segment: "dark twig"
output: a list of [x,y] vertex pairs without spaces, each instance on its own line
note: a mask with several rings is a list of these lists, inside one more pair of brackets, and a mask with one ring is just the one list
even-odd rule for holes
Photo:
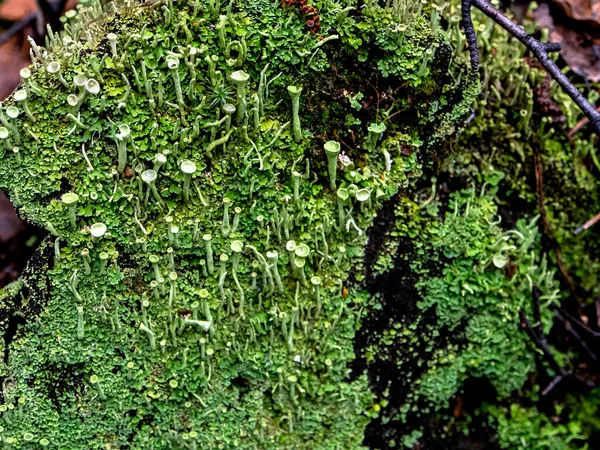
[[473,6],[480,10],[516,38],[532,52],[546,70],[577,105],[588,118],[596,130],[600,133],[600,113],[585,98],[551,59],[548,53],[561,51],[560,43],[543,43],[536,39],[493,7],[485,0],[462,0],[462,14],[464,30],[468,45],[473,70],[478,70],[479,62],[479,51],[477,46],[475,30],[471,18],[471,7]]
[[581,347],[595,363],[598,361],[598,357],[579,333],[573,326],[567,317],[563,316],[559,310],[556,314],[559,320],[563,322],[566,331],[569,332]]
[[595,331],[581,321],[576,318],[563,309],[558,306],[557,311],[561,314],[562,320],[568,320],[572,324],[576,325],[590,335],[595,338],[600,338],[600,332]]
[[542,395],[546,395],[564,379],[569,377],[574,379],[588,387],[593,387],[594,383],[590,380],[588,380],[581,376],[565,369],[556,360],[551,351],[542,327],[541,319],[540,302],[541,292],[537,286],[534,286],[532,290],[532,303],[535,323],[531,324],[522,310],[519,311],[520,324],[520,328],[525,331],[537,348],[541,350],[545,358],[556,375],[546,388],[542,391]]
[[572,234],[576,235],[586,230],[597,223],[600,219],[600,213],[598,214],[597,214],[575,230]]
[[561,374],[556,376],[552,379],[552,380],[541,393],[542,396],[545,396],[557,386],[565,377],[565,375]]
[[36,22],[38,16],[38,12],[31,14],[16,22],[7,30],[0,35],[0,46],[8,42],[15,36],[24,29]]
[[46,23],[50,24],[53,30],[57,31],[63,28],[60,22],[60,17],[64,11],[67,0],[56,0],[52,1],[44,0],[38,0],[38,11],[30,14],[16,22],[7,30],[0,35],[0,46],[6,43],[23,30],[29,26],[36,25],[35,32],[34,40],[40,44],[45,34],[45,27]]
[[57,0],[53,1],[45,0],[37,0],[38,8],[43,15],[44,23],[38,23],[38,31],[42,36],[44,33],[45,24],[49,24],[52,30],[57,31],[62,30],[62,25],[60,21],[60,17],[64,11],[67,0]]
[[541,321],[540,304],[540,300],[541,292],[537,286],[534,286],[532,290],[532,302],[534,314],[534,325],[531,324],[523,311],[519,311],[519,315],[521,322],[521,328],[524,329],[530,338],[543,353],[545,357],[554,371],[563,375],[566,375],[567,371],[560,366],[550,351],[543,329]]
[[36,31],[39,36],[43,36],[45,33],[46,24],[50,24],[51,28],[53,28],[52,19],[54,12],[52,7],[47,0],[36,0],[38,8],[37,14],[38,14],[36,21]]

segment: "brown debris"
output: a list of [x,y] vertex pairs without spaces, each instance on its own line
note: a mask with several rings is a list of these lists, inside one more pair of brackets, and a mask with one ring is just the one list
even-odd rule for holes
[[588,25],[600,28],[600,2],[593,0],[553,0],[554,3],[561,8],[564,13],[570,18],[583,22]]
[[8,21],[15,22],[21,19],[27,15],[37,10],[37,5],[35,0],[9,0],[4,2],[0,6],[0,16],[4,21]]
[[[548,41],[561,44],[562,49],[560,55],[572,70],[577,74],[593,82],[600,81],[600,25],[598,30],[589,29],[583,31],[575,26],[571,23],[565,23],[563,18],[552,16],[550,8],[548,4],[541,4],[533,14],[533,19],[539,24],[540,28],[545,28],[549,30]],[[558,2],[562,1],[567,2],[567,0],[555,0]],[[572,3],[576,3],[572,0],[568,0]],[[585,2],[578,0],[578,2],[585,3]],[[600,7],[600,1],[597,6]]]
[[314,33],[320,31],[320,19],[317,8],[311,5],[307,5],[307,0],[281,0],[281,6],[295,6],[299,8],[301,13],[305,16],[306,20],[306,26]]
[[563,121],[564,117],[560,107],[552,98],[550,92],[551,83],[552,79],[550,75],[546,75],[544,81],[534,90],[535,102],[539,108],[539,112],[546,116],[551,118],[553,122]]

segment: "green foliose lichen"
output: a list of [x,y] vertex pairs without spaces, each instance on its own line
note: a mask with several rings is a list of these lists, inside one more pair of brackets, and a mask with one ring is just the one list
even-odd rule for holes
[[[424,403],[442,411],[437,416],[449,431],[460,422],[460,401],[481,389],[480,381],[487,380],[493,389],[481,393],[476,412],[477,422],[466,421],[466,433],[479,433],[486,425],[496,432],[494,443],[502,448],[584,448],[598,434],[596,390],[583,387],[589,397],[566,395],[570,387],[548,384],[556,374],[547,357],[541,357],[523,331],[524,325],[518,316],[519,309],[531,320],[531,287],[536,284],[542,291],[542,327],[548,337],[550,351],[565,370],[579,373],[586,357],[565,342],[563,327],[555,317],[554,307],[588,307],[598,296],[598,266],[600,259],[596,227],[577,234],[578,228],[600,210],[598,182],[599,167],[594,148],[595,137],[589,125],[578,131],[572,128],[583,118],[581,112],[528,54],[526,48],[479,11],[472,11],[481,57],[482,90],[464,130],[452,145],[454,152],[441,166],[438,186],[440,202],[426,200],[428,191],[404,200],[396,232],[398,236],[419,237],[427,230],[425,242],[419,239],[409,257],[418,275],[422,296],[418,301],[425,317],[418,320],[444,324],[410,329],[419,330],[435,353],[421,364],[428,368],[414,376],[414,368],[404,360],[421,401],[413,401],[414,393],[411,389],[407,403],[384,413],[389,417],[419,415]],[[454,2],[437,7],[447,21],[446,33],[454,45],[456,59],[467,58],[460,29],[460,2]],[[422,216],[444,223],[438,226],[413,220]],[[522,24],[529,33],[536,32],[535,25],[526,18]],[[475,186],[461,194],[447,195],[468,186]],[[598,97],[592,88],[588,99],[593,103]],[[419,340],[411,338],[411,345],[417,349]],[[471,382],[470,389],[462,386],[465,380]],[[548,396],[557,398],[549,407]],[[454,411],[443,410],[454,405]]]

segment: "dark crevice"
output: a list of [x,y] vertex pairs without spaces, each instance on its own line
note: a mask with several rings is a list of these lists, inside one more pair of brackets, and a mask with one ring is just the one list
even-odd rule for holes
[[16,313],[11,315],[8,319],[7,325],[4,331],[3,337],[5,346],[4,349],[3,360],[6,365],[9,359],[10,344],[12,343],[15,337],[20,326],[26,323],[26,319],[19,314]]
[[59,189],[45,195],[38,197],[37,201],[42,204],[49,204],[53,200],[60,201],[62,195],[68,192],[72,192],[74,188],[67,177],[63,176],[60,180],[60,187]]
[[55,410],[60,414],[69,397],[74,401],[76,397],[83,393],[84,383],[84,375],[83,371],[85,367],[85,363],[78,363],[70,364],[62,362],[47,364],[38,372],[34,373],[29,382],[31,386],[39,386],[41,390],[46,392]]
[[[413,270],[413,262],[418,258],[424,262],[422,270],[430,277],[441,277],[445,259],[440,255],[431,255],[427,258],[417,254],[411,239],[407,236],[396,238],[397,250],[393,257],[393,267],[383,274],[375,274],[373,268],[378,258],[390,240],[390,232],[395,229],[396,219],[395,209],[400,199],[399,194],[384,204],[369,231],[369,238],[365,254],[364,264],[367,270],[366,287],[378,304],[363,321],[355,337],[355,358],[351,364],[351,378],[355,379],[366,371],[372,391],[377,398],[384,398],[389,402],[381,411],[379,417],[371,421],[366,430],[364,444],[372,449],[383,449],[392,448],[390,442],[400,443],[403,436],[409,435],[413,430],[432,426],[438,416],[425,399],[411,399],[416,383],[429,368],[429,362],[437,349],[447,348],[451,344],[460,347],[464,344],[464,322],[451,330],[439,325],[434,307],[424,311],[417,305],[422,298],[418,286],[421,275]],[[388,345],[383,344],[383,334],[398,327],[411,327],[411,334],[419,336],[418,340],[411,344],[412,348],[398,348],[398,344]],[[437,192],[443,205],[443,209],[447,209],[451,179],[439,179]],[[431,189],[431,176],[424,175],[412,188],[411,193]],[[377,348],[374,361],[368,362],[364,352],[370,348]],[[414,406],[402,416],[403,405],[409,402]],[[493,442],[484,432],[480,442]],[[436,424],[438,432],[445,424]],[[423,448],[444,448],[432,446]],[[479,448],[475,445],[467,448]]]
[[231,383],[236,389],[238,393],[238,399],[240,403],[244,401],[244,397],[250,390],[250,381],[246,378],[241,375],[239,375],[231,380]]
[[[25,324],[37,317],[49,300],[50,281],[46,274],[48,270],[52,268],[54,260],[53,248],[49,240],[45,239],[29,260],[22,276],[23,284],[20,290],[11,298],[5,298],[0,309],[0,325],[2,329],[2,337],[5,343],[3,358],[5,364],[9,364],[10,354],[10,344],[15,340]],[[0,377],[0,387],[4,385],[5,377]],[[0,401],[4,401],[4,394],[0,391]]]
[[392,230],[396,223],[395,208],[399,198],[398,194],[383,204],[375,219],[373,224],[368,231],[368,239],[365,251],[364,263],[367,270],[367,278],[372,279],[373,267],[386,241],[388,233]]

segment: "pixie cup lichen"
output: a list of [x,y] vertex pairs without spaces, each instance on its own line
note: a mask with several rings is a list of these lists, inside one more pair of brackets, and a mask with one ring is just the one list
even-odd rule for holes
[[292,101],[292,126],[294,138],[297,142],[301,140],[302,136],[302,132],[299,115],[300,94],[302,90],[302,87],[292,86],[288,86],[287,89]]
[[62,67],[60,63],[56,61],[54,61],[49,63],[46,67],[46,71],[57,78],[62,84],[65,88],[69,89],[69,85],[67,82],[64,78],[62,72]]
[[242,124],[246,115],[247,100],[246,99],[246,85],[251,76],[242,70],[239,70],[232,73],[228,78],[236,85],[237,112],[236,121],[238,125]]
[[84,77],[79,77],[79,83],[76,82],[75,84],[81,87],[80,95],[77,97],[76,104],[71,106],[76,106],[77,110],[78,110],[90,94],[91,95],[95,96],[99,94],[101,89],[100,84],[96,80],[92,78],[88,79]]
[[124,170],[128,162],[127,143],[129,139],[131,132],[129,126],[126,124],[122,124],[118,126],[119,133],[115,135],[116,140],[118,149],[118,160],[117,169],[121,174]]
[[143,182],[147,184],[148,186],[145,198],[145,204],[147,204],[149,199],[150,193],[151,192],[156,201],[158,206],[162,209],[162,199],[156,187],[157,173],[154,169],[150,169],[145,171],[141,174],[141,178]]
[[374,123],[369,125],[368,130],[369,133],[366,141],[366,145],[369,150],[374,151],[381,136],[385,132],[387,128],[385,123]]
[[231,128],[232,116],[236,111],[236,107],[230,103],[226,103],[223,107],[223,111],[225,112],[227,118],[225,124],[225,132],[229,132]]
[[20,103],[22,106],[26,114],[30,121],[35,121],[35,119],[30,110],[27,103],[28,95],[26,90],[22,89],[14,92],[13,94],[15,101]]
[[90,233],[94,242],[96,242],[105,235],[107,231],[107,227],[104,223],[100,222],[98,222],[91,225],[90,229]]
[[42,93],[38,86],[33,83],[31,79],[32,74],[30,68],[23,68],[19,72],[24,84],[24,88],[26,91],[28,96],[31,96],[32,92],[38,95],[42,95]]
[[18,108],[14,106],[9,106],[6,110],[7,116],[11,119],[10,124],[11,132],[14,139],[17,145],[21,145],[21,135],[18,129],[17,123],[16,121],[20,114],[20,112]]
[[184,176],[183,194],[185,202],[189,202],[189,191],[190,187],[191,179],[193,175],[197,170],[196,166],[193,162],[188,160],[183,160],[180,165],[180,168]]
[[5,127],[0,127],[0,138],[3,142],[6,149],[6,150],[11,151],[13,147],[10,140],[10,134],[9,130]]
[[62,203],[67,206],[68,213],[68,217],[72,228],[76,228],[76,211],[77,203],[79,200],[79,196],[74,193],[66,193],[61,196]]
[[335,190],[336,185],[337,165],[337,161],[341,148],[339,142],[333,141],[329,141],[324,144],[324,149],[326,154],[328,165],[328,170],[330,185],[330,190]]

